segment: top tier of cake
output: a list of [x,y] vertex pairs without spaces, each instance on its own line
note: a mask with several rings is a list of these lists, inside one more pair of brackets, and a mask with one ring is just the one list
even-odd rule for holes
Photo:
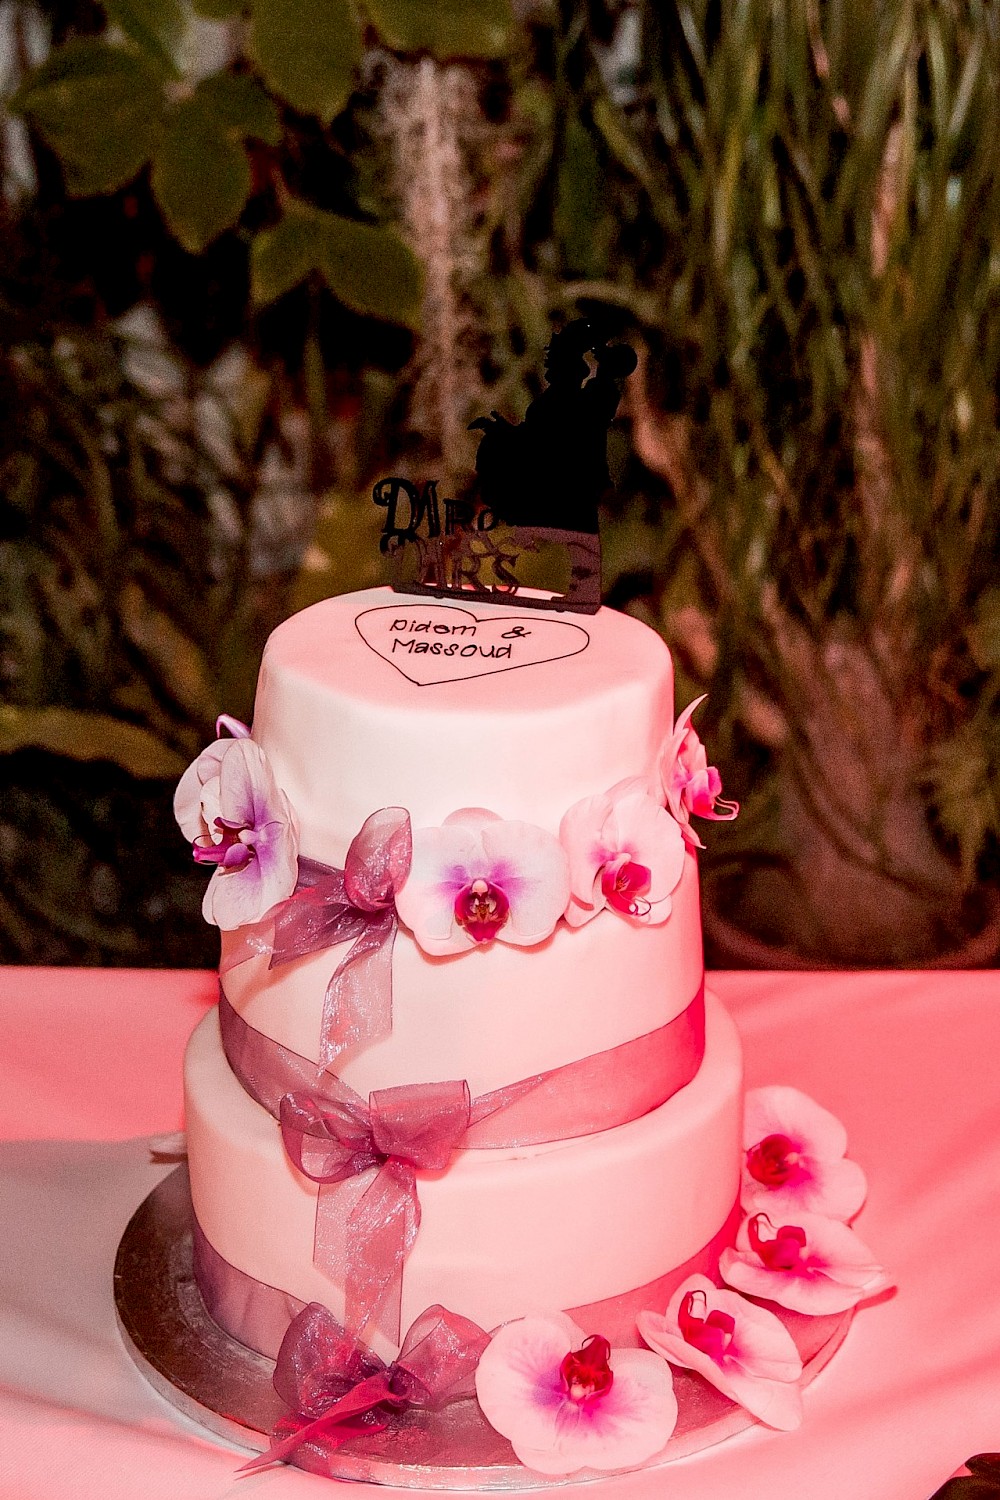
[[660,638],[638,621],[607,609],[589,616],[478,604],[472,609],[378,589],[323,601],[287,620],[272,634],[263,657],[252,734],[267,756],[299,819],[302,856],[341,866],[351,840],[373,810],[393,805],[407,809],[414,827],[438,825],[459,808],[480,807],[557,832],[562,815],[577,800],[603,792],[625,777],[655,774],[657,754],[673,723],[673,674],[670,653]]
[[[632,618],[604,609],[590,617],[507,606],[460,606],[379,589],[324,601],[284,622],[270,637],[260,675],[252,731],[298,818],[301,855],[339,868],[365,819],[387,806],[406,809],[414,831],[438,827],[460,809],[475,808],[558,835],[562,818],[576,802],[598,796],[628,777],[656,777],[658,756],[673,727],[673,673],[669,651],[657,635]],[[608,910],[577,929],[560,920],[544,942],[524,948],[499,940],[448,958],[428,954],[402,922],[392,953],[392,1033],[341,1057],[336,1071],[359,1092],[423,1080],[465,1078],[475,1094],[593,1055],[657,1030],[686,1010],[698,993],[703,973],[696,862],[690,850],[666,920],[649,925]],[[242,935],[224,932],[224,986],[232,1005],[252,1027],[304,1057],[318,1059],[325,992],[342,949],[328,949],[270,969],[263,955],[242,962]]]

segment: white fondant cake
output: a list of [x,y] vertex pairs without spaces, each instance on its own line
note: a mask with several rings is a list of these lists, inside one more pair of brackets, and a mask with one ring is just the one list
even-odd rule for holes
[[[473,609],[376,590],[318,603],[277,628],[264,653],[251,734],[277,787],[301,859],[341,871],[362,825],[382,808],[406,809],[413,832],[413,863],[403,885],[391,960],[391,1029],[341,1049],[327,992],[358,934],[278,955],[266,922],[223,930],[223,987],[231,1014],[270,1058],[314,1065],[317,1093],[333,1074],[367,1104],[372,1092],[464,1079],[474,1106],[481,1096],[634,1043],[640,1050],[611,1056],[597,1099],[580,1086],[581,1127],[506,1141],[500,1124],[488,1145],[456,1143],[444,1166],[414,1168],[420,1222],[402,1264],[401,1328],[435,1302],[488,1328],[530,1312],[570,1310],[586,1330],[588,1308],[601,1307],[600,1332],[618,1342],[636,1342],[628,1294],[659,1281],[661,1297],[691,1268],[712,1274],[738,1198],[742,1059],[729,1018],[709,999],[704,1049],[699,1021],[704,979],[694,836],[668,812],[662,758],[674,731],[672,659],[662,640],[638,621],[605,609],[590,617],[479,603]],[[186,1065],[187,1129],[193,1207],[202,1234],[215,1257],[253,1281],[345,1315],[345,1288],[315,1247],[319,1186],[291,1162],[272,1101],[257,1102],[232,1070],[213,1014],[192,1038]],[[234,740],[219,742],[200,771],[203,844],[221,838],[241,863],[219,864],[212,883],[227,894],[267,852],[264,815],[231,812],[211,775]],[[395,1348],[393,1320],[381,1309],[364,1334],[382,1355]],[[463,837],[493,861],[474,870]],[[646,825],[657,830],[656,858],[643,854]]]

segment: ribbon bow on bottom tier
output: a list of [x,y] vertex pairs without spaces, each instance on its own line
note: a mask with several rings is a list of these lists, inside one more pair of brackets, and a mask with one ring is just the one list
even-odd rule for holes
[[407,1423],[412,1416],[441,1409],[445,1404],[473,1396],[475,1371],[490,1336],[471,1321],[436,1305],[422,1312],[409,1329],[397,1359],[388,1365],[349,1332],[321,1305],[313,1302],[294,1318],[287,1329],[278,1354],[273,1380],[277,1393],[295,1414],[277,1423],[269,1450],[243,1467],[241,1473],[255,1472],[275,1462],[290,1460],[310,1469],[317,1466],[298,1453],[306,1444],[331,1452],[355,1435],[393,1429],[394,1448],[404,1460],[407,1448],[420,1442],[422,1428]]
[[345,1323],[360,1333],[383,1308],[394,1342],[398,1339],[403,1265],[421,1223],[415,1171],[444,1169],[470,1125],[471,1100],[467,1082],[458,1081],[401,1086],[372,1092],[368,1105],[341,1080],[332,1080],[322,1099],[300,1092],[286,1094],[280,1104],[280,1126],[285,1149],[294,1166],[319,1186],[313,1259],[345,1289]]

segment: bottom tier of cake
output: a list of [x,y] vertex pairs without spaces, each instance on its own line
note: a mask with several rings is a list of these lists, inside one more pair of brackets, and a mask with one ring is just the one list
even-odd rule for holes
[[[583,1328],[593,1319],[612,1342],[634,1342],[634,1309],[664,1304],[674,1283],[694,1269],[710,1275],[732,1225],[739,1184],[743,1063],[737,1030],[718,1002],[708,997],[705,1059],[694,1080],[659,1108],[628,1124],[583,1138],[515,1149],[456,1151],[446,1172],[417,1174],[422,1222],[403,1274],[401,1325],[404,1330],[426,1307],[439,1303],[489,1329],[526,1313],[572,1310]],[[290,1165],[275,1120],[246,1094],[229,1068],[222,1048],[217,1017],[213,1012],[192,1035],[185,1067],[188,1149],[194,1212],[211,1260],[247,1283],[276,1289],[303,1303],[318,1300],[342,1317],[343,1293],[313,1260],[317,1187]],[[395,1352],[390,1340],[369,1330],[369,1341],[381,1355]],[[254,1342],[231,1313],[227,1333]]]

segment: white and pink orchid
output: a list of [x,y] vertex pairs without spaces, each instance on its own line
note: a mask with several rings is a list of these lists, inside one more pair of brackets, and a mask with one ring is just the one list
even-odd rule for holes
[[853,1230],[837,1220],[809,1213],[798,1213],[794,1224],[773,1223],[763,1212],[746,1218],[740,1229],[735,1247],[722,1252],[719,1272],[728,1284],[744,1294],[770,1300],[786,1308],[810,1315],[839,1313],[889,1286],[888,1276]]
[[411,871],[396,894],[396,913],[424,951],[437,957],[499,942],[530,948],[549,937],[569,901],[568,858],[555,835],[528,823],[503,820],[485,809],[464,809],[450,815],[440,827],[414,829]]
[[749,1302],[736,1292],[718,1288],[707,1278],[695,1274],[676,1290],[664,1315],[651,1311],[641,1312],[636,1322],[641,1335],[654,1351],[673,1364],[696,1372],[762,1422],[782,1430],[792,1430],[801,1422],[801,1396],[798,1384],[803,1364],[790,1334],[773,1312]]
[[519,1460],[529,1468],[550,1475],[566,1475],[585,1469],[604,1471],[636,1467],[660,1452],[672,1434],[678,1414],[672,1375],[661,1359],[646,1349],[614,1349],[599,1335],[586,1336],[564,1313],[546,1317],[531,1317],[502,1325],[481,1357],[476,1374],[476,1393],[483,1413],[494,1428],[509,1439]]
[[690,822],[691,815],[718,821],[732,821],[739,813],[739,803],[723,799],[721,778],[717,768],[708,765],[706,751],[696,731],[690,723],[693,714],[707,695],[702,695],[686,707],[678,717],[660,756],[660,774],[667,805],[681,827],[685,840],[693,847],[705,847]]
[[742,1171],[741,1204],[748,1213],[766,1212],[775,1222],[780,1218],[797,1223],[799,1213],[812,1213],[843,1221],[853,1218],[865,1199],[866,1181],[861,1167],[846,1158],[847,1136],[844,1125],[832,1114],[798,1089],[780,1085],[750,1090],[745,1099],[743,1147],[746,1154]]
[[679,882],[684,868],[685,842],[678,823],[657,798],[653,785],[640,778],[629,778],[601,795],[580,800],[563,816],[559,837],[568,854],[571,892],[565,920],[574,927],[587,922],[607,906],[622,915],[647,924],[661,924],[671,913],[671,894]]
[[204,919],[228,931],[259,920],[274,904],[292,894],[297,880],[298,829],[295,815],[264,754],[241,722],[224,715],[216,727],[229,729],[234,738],[219,738],[202,752],[182,776],[175,793],[174,813],[183,833],[191,842],[195,861],[216,866],[203,900]]

